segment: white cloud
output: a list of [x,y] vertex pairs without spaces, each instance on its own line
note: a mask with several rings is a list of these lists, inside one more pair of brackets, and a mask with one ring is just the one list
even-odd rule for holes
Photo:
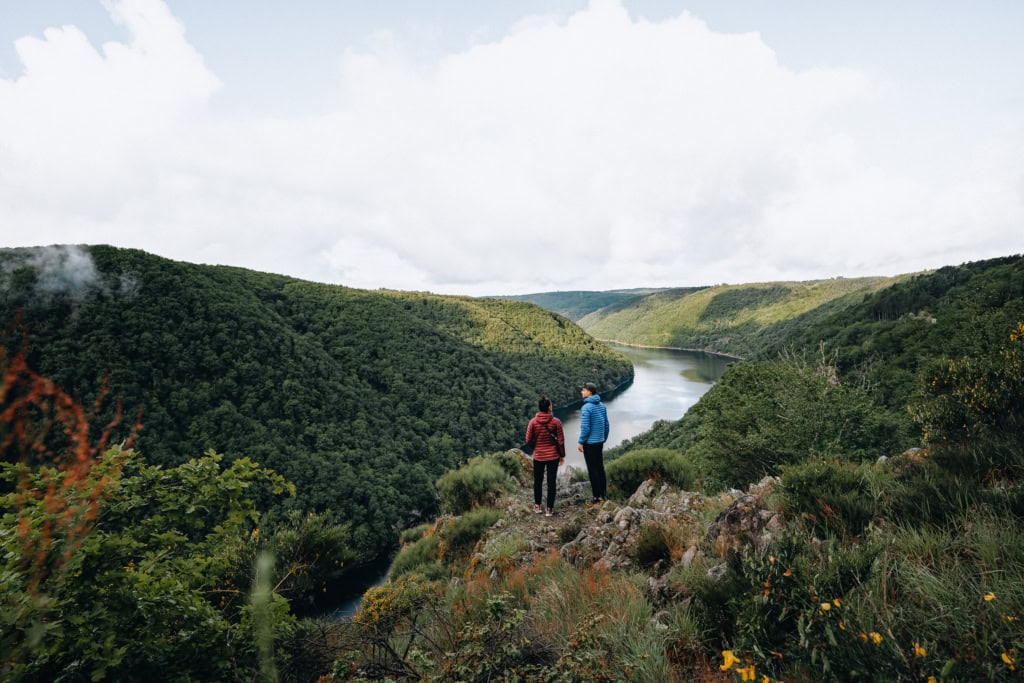
[[6,244],[103,242],[146,249],[175,258],[238,265],[355,286],[474,293],[746,281],[897,272],[1019,251],[1024,169],[1021,125],[1013,121],[991,135],[952,136],[941,112],[931,111],[921,127],[891,116],[913,116],[888,85],[857,69],[788,70],[757,34],[720,35],[687,13],[660,23],[632,19],[616,0],[598,0],[571,18],[529,17],[504,36],[428,65],[412,63],[385,33],[373,40],[374,51],[343,54],[335,110],[317,116],[267,117],[214,114],[208,104],[220,84],[186,40],[182,26],[159,0],[122,0],[108,4],[112,19],[125,25],[133,39],[94,49],[79,30],[67,26],[17,43],[25,75],[0,82],[0,219]]

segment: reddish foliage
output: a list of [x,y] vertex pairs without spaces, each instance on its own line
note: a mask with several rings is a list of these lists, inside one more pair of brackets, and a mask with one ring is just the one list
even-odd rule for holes
[[[114,417],[105,428],[95,444],[90,443],[90,422],[99,412],[106,393],[106,381],[90,413],[53,382],[30,369],[27,363],[24,336],[19,352],[9,355],[6,340],[0,335],[0,452],[20,465],[13,503],[18,512],[18,528],[22,556],[31,570],[29,590],[34,592],[43,580],[67,562],[92,529],[109,483],[109,476],[91,476],[93,467],[106,449],[112,430],[121,421],[121,405],[117,405]],[[53,429],[60,429],[64,437],[63,446],[51,451]],[[30,509],[42,510],[42,525],[34,531]],[[135,437],[140,427],[137,422],[129,441]],[[119,471],[116,467],[109,472],[114,475]]]

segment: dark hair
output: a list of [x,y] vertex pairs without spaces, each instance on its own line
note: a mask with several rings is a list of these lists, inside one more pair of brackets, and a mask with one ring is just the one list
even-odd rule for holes
[[549,398],[545,396],[541,396],[538,401],[538,409],[542,412],[549,412],[551,408],[551,402]]
[[595,383],[590,382],[586,382],[581,386],[586,389],[592,394],[598,394],[598,388]]

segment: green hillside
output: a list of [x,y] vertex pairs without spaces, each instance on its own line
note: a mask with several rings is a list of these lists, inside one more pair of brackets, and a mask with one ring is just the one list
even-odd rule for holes
[[579,324],[596,338],[636,345],[696,349],[747,357],[774,340],[781,340],[793,330],[804,327],[862,299],[864,295],[896,283],[900,278],[871,277],[866,278],[846,278],[801,282],[779,282],[716,286],[698,290],[669,290],[657,292],[593,312],[580,319]]
[[[834,437],[843,441],[842,450],[858,450],[870,458],[919,444],[920,435],[912,420],[913,403],[925,390],[922,377],[935,373],[953,358],[986,357],[999,352],[1009,333],[1024,317],[1024,258],[1015,256],[940,268],[934,272],[907,277],[827,314],[820,310],[797,326],[776,327],[762,339],[762,346],[749,345],[754,363],[733,368],[680,421],[664,421],[611,452],[612,457],[641,448],[666,447],[723,463],[722,451],[744,452],[730,435],[742,434],[760,442],[762,450],[784,450],[789,447],[765,437],[768,429],[782,430],[795,439],[795,422],[813,409],[814,444],[803,443],[803,448],[821,451],[830,426],[835,428]],[[871,448],[850,448],[854,425],[872,425]],[[739,485],[750,472],[740,466],[730,473],[729,485]],[[782,420],[787,399],[801,405]]]
[[[578,321],[585,316],[598,310],[611,306],[627,305],[655,292],[664,291],[659,289],[643,288],[626,290],[549,292],[503,297],[507,299],[530,302],[549,310],[565,316],[571,320]],[[687,292],[697,291],[701,288],[691,288],[684,290],[674,290],[672,291]]]
[[806,354],[815,353],[822,343],[833,357],[840,374],[871,388],[878,400],[892,407],[903,407],[914,390],[918,374],[938,359],[991,353],[1005,342],[1007,331],[1024,318],[1024,257],[1012,256],[945,267],[931,273],[915,275],[866,297],[860,302],[794,330],[786,337],[769,341],[755,355],[760,358],[771,359],[786,351]]
[[[433,482],[444,472],[476,454],[518,445],[538,394],[548,394],[559,405],[577,400],[576,387],[588,379],[610,389],[632,375],[629,363],[564,318],[527,303],[383,291],[362,291],[240,269],[175,262],[137,251],[100,247],[0,250],[0,313],[7,322],[19,316],[28,335],[29,365],[90,405],[108,375],[108,394],[121,400],[130,417],[141,408],[143,429],[136,446],[148,462],[172,467],[212,449],[233,460],[244,455],[283,474],[299,488],[292,507],[328,512],[352,526],[352,544],[363,553],[376,553],[393,542],[395,528],[435,508]],[[20,344],[20,331],[8,339],[9,348]]]

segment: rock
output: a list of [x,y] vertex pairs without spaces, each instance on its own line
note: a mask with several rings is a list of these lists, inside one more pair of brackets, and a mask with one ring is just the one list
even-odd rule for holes
[[687,550],[683,555],[680,561],[684,567],[689,567],[692,563],[696,556],[698,551],[696,546],[690,546]]
[[751,486],[748,492],[737,497],[716,519],[710,526],[705,537],[705,543],[718,557],[724,557],[732,550],[738,550],[746,545],[751,544],[758,548],[763,548],[773,540],[773,532],[779,531],[783,526],[783,522],[778,513],[765,507],[765,500],[779,480],[773,477],[766,477],[759,483]]
[[671,588],[670,588],[666,577],[657,578],[652,576],[647,579],[646,587],[647,591],[647,596],[652,605],[665,605],[669,603],[673,597]]
[[618,511],[613,518],[614,523],[618,525],[620,529],[627,529],[638,516],[637,511],[631,507],[627,506]]
[[627,502],[627,506],[634,507],[644,507],[653,496],[656,485],[654,479],[648,479],[640,485]]
[[709,568],[706,573],[708,578],[715,581],[721,581],[726,575],[728,571],[727,565],[724,563],[719,563]]
[[672,620],[672,616],[670,612],[666,610],[661,610],[654,614],[649,622],[658,630],[667,630],[670,628]]

